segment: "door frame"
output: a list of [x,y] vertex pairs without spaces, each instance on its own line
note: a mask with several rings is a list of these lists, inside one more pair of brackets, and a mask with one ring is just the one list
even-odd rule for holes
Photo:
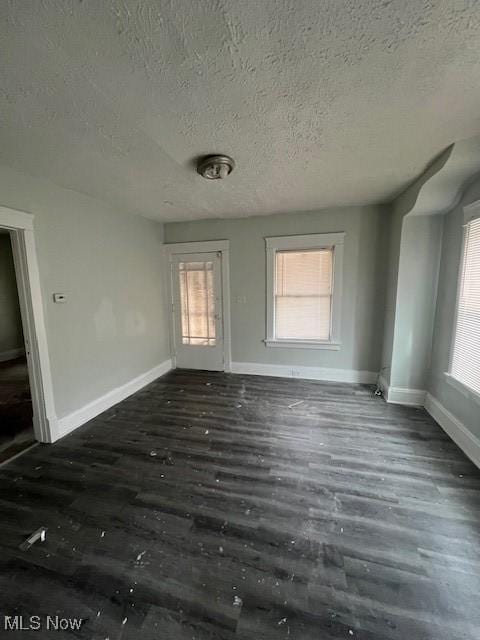
[[166,288],[170,305],[169,320],[170,346],[172,365],[176,368],[175,333],[174,296],[172,277],[172,257],[177,254],[221,252],[221,273],[223,316],[223,349],[224,371],[231,372],[231,331],[230,298],[229,253],[229,240],[213,240],[211,241],[200,241],[164,244],[164,253],[166,268]]
[[46,330],[44,318],[41,288],[34,234],[34,214],[0,206],[0,226],[10,233],[25,344],[33,409],[33,425],[35,437],[40,442],[53,442],[56,438],[56,426],[57,422],[55,408]]

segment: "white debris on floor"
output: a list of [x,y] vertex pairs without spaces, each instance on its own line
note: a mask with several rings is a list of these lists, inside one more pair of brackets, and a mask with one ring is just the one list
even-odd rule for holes
[[18,547],[22,550],[27,550],[34,544],[38,541],[43,542],[46,540],[46,536],[47,528],[45,527],[40,527],[35,531]]
[[287,407],[291,409],[304,403],[304,401],[302,400],[295,402],[289,405]]

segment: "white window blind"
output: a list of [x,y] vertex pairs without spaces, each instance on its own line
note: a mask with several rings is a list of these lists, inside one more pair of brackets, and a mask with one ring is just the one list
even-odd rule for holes
[[453,377],[475,392],[480,393],[480,218],[468,223],[466,228],[463,260],[460,277],[456,326],[450,374]]
[[331,332],[332,296],[333,248],[295,251],[277,251],[275,257],[275,301],[274,316],[275,338],[282,339],[317,340],[324,341],[329,340]]

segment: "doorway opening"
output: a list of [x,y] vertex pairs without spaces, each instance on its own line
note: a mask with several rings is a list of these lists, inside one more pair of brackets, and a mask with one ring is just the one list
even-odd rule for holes
[[36,441],[33,426],[33,416],[32,399],[28,371],[21,313],[10,232],[5,229],[0,229],[0,463],[27,449]]
[[[4,443],[4,451],[9,450],[7,454],[0,456],[0,463],[25,450],[26,444],[33,430],[34,440],[41,442],[52,442],[59,438],[55,411],[46,330],[43,312],[43,304],[33,227],[34,216],[29,213],[0,206],[0,230],[3,244],[7,247],[9,266],[4,268],[4,272],[10,273],[9,284],[12,298],[15,291],[18,308],[11,313],[16,318],[21,317],[21,326],[16,325],[17,345],[9,349],[5,348],[2,360],[7,363],[2,368],[0,361],[0,384],[5,390],[3,394],[5,407],[3,415],[0,419],[0,442],[4,433],[8,441],[8,434],[23,432],[22,444],[14,443],[14,449],[8,449],[11,444]],[[0,301],[0,313],[4,319],[6,315],[4,303]],[[10,261],[13,257],[13,269]],[[13,282],[11,277],[13,270]]]

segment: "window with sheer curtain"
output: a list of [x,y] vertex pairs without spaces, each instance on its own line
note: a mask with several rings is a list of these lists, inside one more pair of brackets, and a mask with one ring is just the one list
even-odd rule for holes
[[307,236],[291,236],[266,239],[267,249],[267,346],[303,346],[315,348],[339,348],[341,287],[342,285],[343,233],[336,234],[314,234]]
[[480,394],[480,218],[476,218],[466,225],[465,232],[462,263],[460,272],[456,322],[454,336],[450,373],[452,377],[477,394]]

